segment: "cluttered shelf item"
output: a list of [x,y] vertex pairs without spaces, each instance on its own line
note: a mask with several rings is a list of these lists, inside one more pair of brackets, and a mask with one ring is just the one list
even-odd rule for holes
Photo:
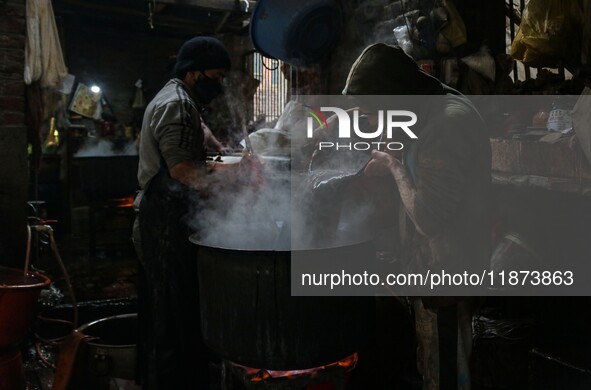
[[591,149],[588,107],[590,102],[589,88],[585,88],[580,96],[569,95],[529,96],[527,100],[516,98],[507,113],[503,114],[503,120],[494,125],[503,129],[491,139],[493,182],[497,184],[507,184],[524,188],[528,187],[586,195],[590,195],[591,181]]
[[112,250],[120,250],[129,245],[126,238],[133,222],[134,215],[131,206],[136,191],[139,187],[137,177],[138,153],[134,134],[122,125],[109,120],[97,121],[77,115],[72,115],[69,125],[65,132],[65,160],[64,173],[66,192],[67,211],[64,216],[74,233],[83,232],[82,237],[87,241],[88,256],[92,258]]
[[522,188],[536,188],[546,190],[573,193],[587,196],[591,195],[591,166],[580,149],[571,149],[568,139],[564,138],[560,142],[551,143],[534,140],[521,140],[497,138],[491,138],[493,183],[501,185],[509,185]]

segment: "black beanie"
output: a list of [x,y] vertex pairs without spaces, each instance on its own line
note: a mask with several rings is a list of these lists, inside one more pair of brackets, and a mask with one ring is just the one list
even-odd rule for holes
[[189,40],[183,44],[178,53],[176,63],[174,69],[174,75],[179,78],[184,78],[185,74],[190,71],[222,68],[229,69],[231,64],[229,53],[221,42],[216,38],[205,36],[199,36]]
[[439,80],[421,70],[415,61],[399,47],[378,43],[367,47],[357,59],[351,68],[342,95],[430,95],[443,93],[443,85]]

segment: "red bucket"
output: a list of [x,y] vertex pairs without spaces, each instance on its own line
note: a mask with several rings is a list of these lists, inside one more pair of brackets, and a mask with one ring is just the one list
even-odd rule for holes
[[0,390],[13,390],[24,389],[25,383],[21,354],[19,350],[12,350],[8,352],[0,352]]
[[25,277],[22,270],[7,268],[0,268],[0,350],[6,349],[19,343],[24,337],[33,317],[35,306],[39,296],[41,289],[49,285],[51,281],[47,276],[34,272],[29,272]]

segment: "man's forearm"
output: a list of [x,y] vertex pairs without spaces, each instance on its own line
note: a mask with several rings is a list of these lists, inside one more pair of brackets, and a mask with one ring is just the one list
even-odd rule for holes
[[169,171],[171,176],[171,177],[185,185],[189,187],[193,188],[197,190],[204,190],[207,186],[206,169],[199,167],[194,163],[190,161],[184,161],[174,165]]
[[416,215],[416,203],[415,203],[417,192],[404,166],[400,162],[396,161],[390,168],[390,170],[397,184],[397,185],[401,199],[407,214],[414,224],[418,232],[424,235],[424,234],[417,222]]

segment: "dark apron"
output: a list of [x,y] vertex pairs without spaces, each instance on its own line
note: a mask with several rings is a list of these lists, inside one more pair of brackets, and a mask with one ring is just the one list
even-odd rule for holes
[[202,340],[200,322],[197,256],[196,246],[187,241],[191,232],[187,224],[189,216],[194,216],[198,208],[198,197],[196,193],[176,180],[171,179],[167,172],[160,172],[150,182],[141,201],[139,215],[142,255],[140,261],[139,305],[140,341],[138,345],[138,376],[144,390],[165,389],[201,389],[208,388],[208,352]]

